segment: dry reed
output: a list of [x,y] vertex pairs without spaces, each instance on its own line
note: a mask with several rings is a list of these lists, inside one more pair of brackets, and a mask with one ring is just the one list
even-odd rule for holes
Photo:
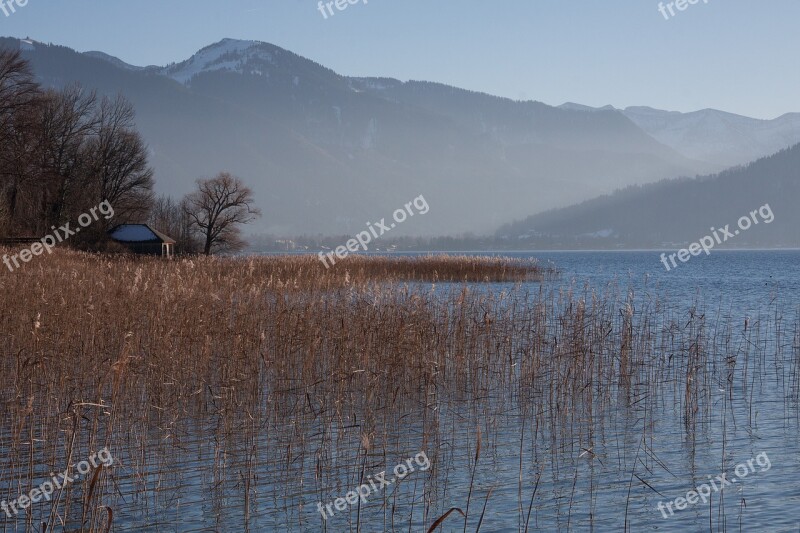
[[[643,304],[633,293],[620,298],[571,287],[553,289],[514,282],[546,278],[549,271],[532,263],[498,259],[432,257],[405,259],[352,257],[326,271],[314,256],[227,259],[199,258],[168,261],[60,252],[0,276],[2,349],[2,499],[10,500],[34,487],[43,472],[58,471],[105,445],[119,461],[90,481],[69,486],[58,500],[34,507],[14,527],[34,531],[43,523],[103,532],[113,519],[141,525],[159,523],[185,492],[200,485],[213,515],[229,528],[250,530],[253,517],[266,514],[273,523],[316,529],[328,527],[308,501],[327,501],[363,481],[365,473],[389,466],[397,454],[426,450],[434,465],[418,485],[407,483],[382,496],[383,523],[376,524],[373,508],[368,529],[411,529],[421,516],[403,503],[402,494],[423,502],[421,521],[426,529],[455,508],[464,508],[464,530],[477,525],[468,512],[482,451],[474,450],[468,490],[459,501],[443,502],[457,438],[454,419],[441,417],[444,407],[463,406],[488,457],[503,439],[493,419],[515,410],[522,419],[520,442],[529,442],[531,457],[547,457],[554,470],[567,469],[573,497],[578,471],[568,458],[587,455],[591,463],[617,410],[634,410],[642,419],[638,436],[645,444],[653,435],[656,412],[672,399],[680,403],[687,438],[695,439],[698,427],[713,417],[711,390],[724,379],[753,384],[754,375],[765,372],[763,349],[756,349],[757,324],[745,333],[741,343],[753,353],[733,372],[728,361],[738,334],[722,318],[711,343],[706,318],[694,309],[687,316],[658,302]],[[542,472],[536,465],[535,485],[518,487],[520,530],[534,528],[531,515]],[[796,347],[785,355],[780,377],[797,397],[799,358]],[[480,281],[510,282],[491,291],[458,284],[443,288],[419,282]],[[360,504],[349,516],[358,531],[367,514]],[[223,502],[237,500],[239,513],[232,519]],[[268,465],[272,491],[264,490],[263,466]],[[489,495],[477,522],[483,522]],[[188,518],[172,514],[175,524]]]

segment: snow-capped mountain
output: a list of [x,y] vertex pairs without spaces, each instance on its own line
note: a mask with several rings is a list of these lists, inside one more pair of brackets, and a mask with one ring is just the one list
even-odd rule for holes
[[[713,109],[708,109],[687,113],[661,110],[643,106],[617,109],[640,128],[661,143],[670,147],[688,158],[707,162],[719,169],[744,164],[779,151],[800,142],[800,113],[789,113],[772,120],[761,120]],[[592,111],[615,109],[611,106],[596,108],[573,103],[566,103],[558,107],[565,109]]]
[[761,120],[713,109],[706,109],[689,113],[669,112],[646,107],[628,107],[623,112],[628,118],[653,137],[688,157],[728,166],[744,164],[764,156],[769,155],[800,142],[800,113],[789,113],[772,120]]
[[190,58],[180,63],[162,69],[162,73],[183,84],[189,84],[194,77],[202,73],[223,71],[241,74],[246,74],[270,77],[270,69],[277,66],[277,60],[284,51],[277,47],[264,42],[229,39],[225,39],[199,51]]
[[269,43],[226,39],[200,50],[185,61],[167,66],[135,67],[101,52],[79,53],[66,47],[0,38],[0,46],[20,48],[42,84],[59,88],[75,82],[108,95],[124,94],[135,106],[137,125],[150,147],[159,190],[178,196],[190,189],[196,179],[227,169],[250,183],[266,216],[260,229],[280,234],[298,234],[324,227],[329,233],[350,234],[361,229],[366,221],[392,212],[400,202],[423,194],[432,207],[429,215],[400,229],[422,235],[490,231],[509,221],[552,206],[566,205],[631,185],[708,171],[708,165],[687,158],[654,139],[617,110],[560,109],[535,101],[520,102],[436,83],[376,78],[349,78],[308,59]]

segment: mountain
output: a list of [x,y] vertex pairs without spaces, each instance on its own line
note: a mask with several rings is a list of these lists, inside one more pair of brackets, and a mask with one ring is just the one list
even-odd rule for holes
[[678,248],[711,234],[711,227],[721,228],[728,224],[735,230],[739,219],[768,204],[774,216],[772,223],[755,225],[723,245],[737,247],[800,247],[800,213],[796,206],[800,193],[800,144],[744,166],[731,169],[717,174],[690,179],[668,180],[653,184],[632,187],[566,208],[548,211],[502,227],[497,233],[498,238],[518,243],[520,247],[604,249],[623,248]]
[[317,233],[338,234],[362,231],[366,222],[387,217],[411,199],[424,194],[431,212],[397,227],[396,234],[446,234],[489,231],[506,222],[552,206],[567,205],[635,183],[709,171],[709,165],[686,157],[651,137],[616,110],[591,111],[555,108],[538,102],[519,102],[433,83],[374,78],[349,78],[282,48],[267,43],[226,39],[202,49],[187,60],[167,66],[136,67],[102,52],[79,53],[65,47],[4,38],[0,46],[21,48],[44,86],[61,87],[76,82],[107,95],[123,94],[136,106],[138,126],[149,145],[159,191],[179,196],[190,190],[195,179],[227,170],[243,178],[253,189],[265,216],[253,230],[282,234]]
[[[117,58],[103,52],[97,51],[90,51],[84,53],[85,56],[100,59],[120,68],[135,71],[144,70],[144,67],[139,67],[126,63],[122,61]],[[36,49],[34,44],[32,51]]]
[[[762,120],[711,109],[706,109],[689,113],[662,110],[639,106],[618,110],[640,128],[662,144],[670,147],[687,158],[706,162],[719,169],[745,164],[771,154],[800,142],[800,113],[788,113],[772,120]],[[559,107],[563,109],[594,111],[614,109],[610,106],[595,108],[567,102]]]
[[597,108],[581,104],[571,102],[567,102],[557,107],[564,109],[582,111],[618,111],[614,106],[608,105],[601,107]]

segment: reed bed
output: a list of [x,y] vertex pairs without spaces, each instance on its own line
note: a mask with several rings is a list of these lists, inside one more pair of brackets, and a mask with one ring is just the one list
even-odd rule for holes
[[350,256],[338,261],[331,269],[345,269],[350,275],[362,280],[420,281],[428,282],[512,282],[539,281],[552,276],[556,273],[553,267],[540,265],[539,261],[526,259],[517,259],[506,257],[442,255],[437,254],[414,257],[366,256]]
[[[487,487],[474,487],[476,470],[484,471],[510,439],[501,419],[513,416],[519,442],[518,490],[513,498],[520,531],[532,530],[540,512],[567,527],[578,508],[592,516],[596,489],[591,470],[616,460],[620,469],[656,468],[658,413],[679,411],[686,442],[706,442],[711,426],[730,419],[733,407],[719,414],[713,391],[728,383],[730,405],[751,407],[764,380],[779,383],[787,399],[784,409],[796,415],[800,346],[778,340],[797,335],[797,324],[769,340],[760,336],[784,323],[782,317],[758,317],[742,330],[736,317],[719,312],[711,323],[702,309],[676,309],[648,295],[516,282],[545,279],[552,271],[533,263],[501,259],[433,256],[413,259],[350,257],[327,271],[314,256],[225,259],[197,258],[169,261],[61,252],[0,275],[0,327],[2,424],[0,428],[0,499],[12,500],[40,483],[43,472],[59,471],[105,446],[115,455],[114,467],[100,469],[96,478],[68,486],[58,500],[36,504],[25,515],[4,524],[4,531],[41,531],[61,527],[79,531],[135,530],[199,520],[197,529],[261,531],[266,523],[280,529],[361,531],[427,529],[452,508],[458,508],[439,523],[440,529],[462,520],[463,530],[475,530],[496,502]],[[330,501],[360,484],[367,474],[393,467],[397,458],[421,451],[428,453],[431,469],[377,497],[377,506],[342,511],[339,526],[328,526],[311,502]],[[638,461],[606,455],[606,442],[621,433],[650,452]],[[544,473],[566,486],[555,499],[538,485]],[[455,283],[445,289],[435,283],[501,281],[496,291]],[[589,503],[575,493],[578,477],[589,479]],[[452,479],[458,471],[471,473],[467,491]],[[192,505],[203,505],[202,518],[189,516]],[[203,503],[186,496],[199,490]]]

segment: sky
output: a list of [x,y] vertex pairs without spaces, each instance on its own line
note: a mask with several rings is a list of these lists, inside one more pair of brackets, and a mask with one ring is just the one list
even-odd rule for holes
[[226,37],[267,41],[315,61],[347,76],[376,76],[433,81],[515,99],[536,100],[552,105],[573,102],[594,106],[610,104],[616,107],[640,105],[686,112],[710,107],[762,119],[800,110],[800,70],[798,66],[800,6],[799,0],[699,0],[682,11],[673,6],[671,16],[665,0],[663,15],[656,0],[361,0],[325,18],[318,8],[318,0],[28,0],[7,17],[0,10],[0,35],[31,38],[84,51],[99,50],[136,65],[163,65],[184,60],[201,48]]

